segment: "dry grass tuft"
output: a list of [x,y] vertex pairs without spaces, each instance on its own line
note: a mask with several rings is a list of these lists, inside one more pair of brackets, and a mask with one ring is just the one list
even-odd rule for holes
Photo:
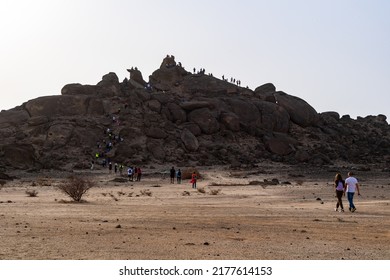
[[42,186],[52,186],[52,179],[49,177],[39,177],[35,180],[37,181],[32,183],[34,184],[35,182],[35,185]]
[[152,192],[148,189],[144,189],[140,191],[141,195],[144,196],[150,196],[148,197],[152,196]]
[[30,197],[37,197],[38,193],[38,191],[34,190],[26,190],[25,193]]
[[302,180],[296,180],[296,184],[300,186],[304,184],[304,181]]
[[204,187],[199,187],[198,189],[197,187],[197,191],[200,193],[204,193],[202,194],[206,193],[206,191]]
[[221,189],[211,189],[210,192],[211,195],[217,195],[221,193]]
[[182,196],[190,196],[190,192],[188,191],[183,191]]

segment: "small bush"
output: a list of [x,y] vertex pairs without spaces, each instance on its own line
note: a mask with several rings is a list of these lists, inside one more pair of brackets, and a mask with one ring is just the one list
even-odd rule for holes
[[34,190],[26,190],[25,193],[30,197],[37,197],[38,193],[38,191]]
[[190,192],[188,191],[183,191],[182,196],[190,196]]
[[88,179],[81,177],[71,176],[64,182],[58,186],[59,189],[70,197],[75,201],[77,202],[81,202],[81,199],[84,194],[91,188],[95,186],[95,182],[92,181]]
[[200,193],[204,193],[202,194],[206,193],[206,191],[203,187],[199,187],[198,189],[197,187],[197,191]]
[[152,192],[148,189],[144,189],[140,191],[141,195],[146,196],[152,196]]
[[122,196],[126,195],[126,193],[122,191],[119,191],[117,192],[118,196]]
[[302,180],[297,180],[296,183],[298,183],[296,184],[300,186],[304,184],[304,181]]
[[222,189],[211,189],[210,192],[211,195],[216,195],[220,194],[221,190]]
[[115,197],[115,195],[111,193],[109,193],[109,195],[112,199],[113,198],[114,201],[119,201],[119,199]]
[[50,177],[38,177],[36,181],[37,182],[32,182],[35,183],[36,185],[43,186],[50,186],[52,185],[52,181]]

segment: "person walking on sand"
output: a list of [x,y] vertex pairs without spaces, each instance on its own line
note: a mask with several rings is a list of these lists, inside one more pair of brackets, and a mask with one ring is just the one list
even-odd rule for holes
[[174,184],[174,180],[175,178],[176,172],[173,166],[172,167],[170,171],[170,180],[171,184]]
[[141,181],[142,173],[141,169],[142,168],[138,167],[137,180],[138,181],[140,182]]
[[342,196],[345,195],[344,188],[345,182],[342,178],[341,174],[337,173],[335,177],[334,185],[336,194],[337,200],[335,211],[339,211],[339,206],[341,207],[340,212],[344,212],[344,209],[342,201]]
[[179,168],[176,174],[177,182],[179,184],[181,184],[181,178],[182,176],[181,171]]
[[133,171],[135,179],[135,181],[138,181],[138,168],[136,167],[134,167]]
[[192,177],[190,182],[192,183],[192,188],[195,189],[196,189],[197,176],[195,170],[192,174]]
[[133,181],[132,176],[133,178],[133,171],[132,167],[129,167],[127,171],[129,181]]
[[349,209],[351,212],[355,212],[356,210],[356,208],[353,202],[354,195],[357,190],[358,195],[360,195],[360,193],[358,181],[355,177],[352,176],[355,175],[351,172],[348,173],[348,177],[345,181],[345,185],[344,187],[346,194],[347,192],[347,196],[349,203]]

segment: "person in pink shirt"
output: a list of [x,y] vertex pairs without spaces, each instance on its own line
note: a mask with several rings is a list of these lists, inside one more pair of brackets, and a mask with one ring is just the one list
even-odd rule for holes
[[335,177],[334,186],[336,194],[337,200],[335,211],[339,211],[339,205],[340,207],[340,212],[344,212],[344,209],[342,200],[342,196],[345,195],[344,188],[345,182],[342,178],[341,174],[337,173]]

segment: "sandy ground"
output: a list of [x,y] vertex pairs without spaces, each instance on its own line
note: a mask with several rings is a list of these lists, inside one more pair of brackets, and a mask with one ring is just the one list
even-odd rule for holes
[[[390,259],[390,180],[388,172],[356,172],[361,184],[362,197],[354,199],[357,209],[355,213],[349,213],[346,197],[344,203],[347,211],[343,213],[334,212],[336,200],[333,193],[332,182],[335,174],[334,170],[309,170],[305,168],[295,168],[278,164],[274,164],[246,170],[230,170],[224,167],[205,167],[199,169],[204,178],[198,181],[198,188],[205,188],[206,194],[192,189],[188,179],[181,184],[170,184],[169,178],[159,174],[159,169],[151,170],[146,169],[142,182],[117,183],[112,181],[116,176],[103,170],[94,171],[93,177],[98,183],[98,187],[91,189],[84,197],[85,203],[74,203],[56,187],[63,179],[64,174],[46,173],[37,175],[27,174],[3,186],[0,192],[0,259],[105,259],[285,259],[289,260],[310,259]],[[262,181],[277,178],[283,185],[247,185],[251,181]],[[38,191],[38,197],[30,197],[24,192],[33,189]],[[212,190],[220,190],[216,195],[210,194]],[[151,192],[151,196],[143,194],[147,189]],[[342,170],[344,176],[348,170]]]

